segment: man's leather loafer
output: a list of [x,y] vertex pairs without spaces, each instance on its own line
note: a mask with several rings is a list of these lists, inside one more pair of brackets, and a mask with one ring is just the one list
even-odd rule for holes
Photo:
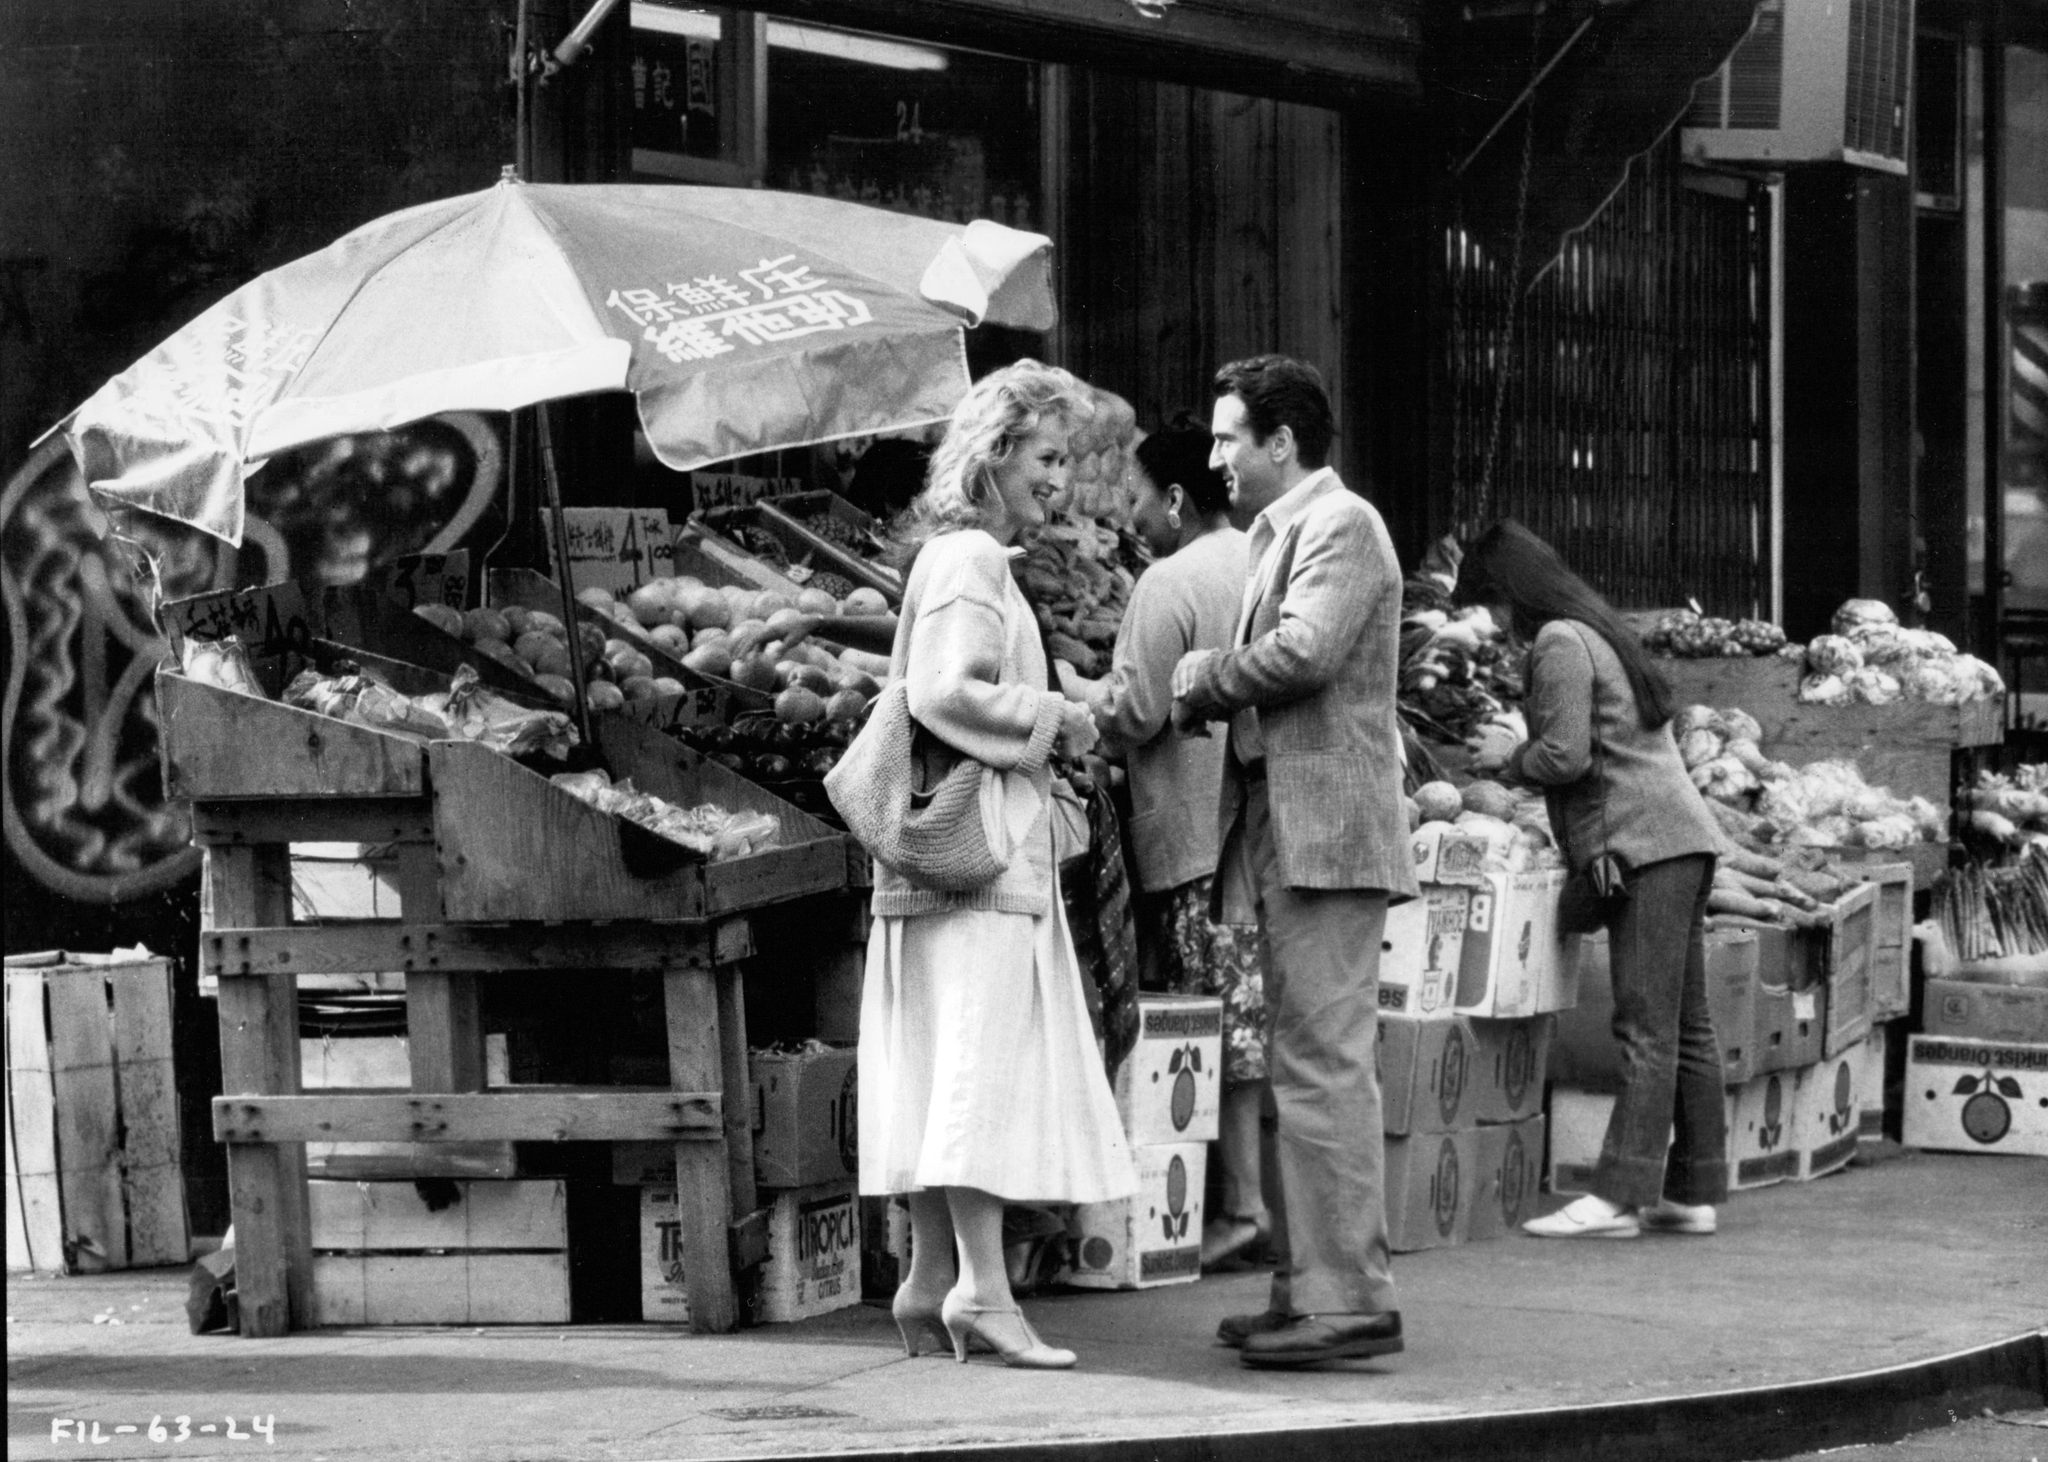
[[1250,1337],[1279,1330],[1291,1323],[1289,1315],[1269,1310],[1255,1313],[1227,1316],[1219,1324],[1216,1337],[1219,1343],[1235,1348],[1242,1348]]
[[1299,1316],[1279,1328],[1248,1336],[1242,1347],[1243,1364],[1256,1367],[1299,1367],[1342,1359],[1369,1357],[1400,1352],[1404,1347],[1399,1311],[1375,1314],[1347,1313]]

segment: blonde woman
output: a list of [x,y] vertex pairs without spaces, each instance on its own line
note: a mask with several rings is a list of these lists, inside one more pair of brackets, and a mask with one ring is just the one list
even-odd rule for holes
[[1016,1367],[1053,1370],[1073,1366],[1075,1354],[1040,1341],[1009,1290],[1001,1220],[1005,1202],[1102,1201],[1133,1193],[1136,1178],[1096,1046],[1056,879],[1051,826],[1051,752],[1084,753],[1097,737],[1089,709],[1051,689],[1037,624],[1010,571],[1013,543],[1045,520],[1045,502],[1066,486],[1069,438],[1086,390],[1071,374],[1027,359],[981,379],[958,406],[903,531],[918,551],[908,577],[892,657],[892,674],[905,678],[911,715],[951,749],[1007,774],[1007,793],[1030,819],[1008,869],[991,884],[966,893],[931,890],[877,865],[859,1047],[859,1181],[863,1194],[907,1194],[912,1230],[911,1267],[893,1303],[908,1355],[928,1336],[944,1336],[962,1362],[976,1340]]

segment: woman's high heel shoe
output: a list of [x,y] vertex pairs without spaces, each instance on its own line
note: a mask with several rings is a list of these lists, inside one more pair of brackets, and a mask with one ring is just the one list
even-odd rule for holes
[[[1017,1306],[992,1308],[970,1305],[957,1290],[949,1293],[941,1307],[942,1324],[951,1339],[957,1361],[966,1363],[970,1341],[979,1341],[999,1355],[1007,1367],[1050,1370],[1072,1368],[1078,1359],[1073,1351],[1049,1346],[1034,1331]],[[983,1317],[994,1319],[1005,1316],[1014,1317],[1015,1329],[1021,1340],[995,1330]]]
[[906,1285],[898,1289],[892,1303],[892,1313],[902,1338],[907,1359],[920,1355],[923,1340],[929,1337],[940,1351],[952,1348],[953,1342],[941,1318],[941,1306],[928,1305],[910,1296]]

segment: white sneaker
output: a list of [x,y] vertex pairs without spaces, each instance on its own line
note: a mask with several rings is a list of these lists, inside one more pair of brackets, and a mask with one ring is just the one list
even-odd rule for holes
[[1686,1205],[1661,1198],[1656,1204],[1638,1211],[1639,1227],[1655,1232],[1692,1235],[1711,1235],[1717,1231],[1716,1210],[1712,1204]]
[[1582,1239],[1631,1239],[1638,1236],[1640,1228],[1636,1213],[1628,1209],[1617,1210],[1604,1200],[1587,1194],[1553,1214],[1523,1222],[1521,1227],[1525,1233],[1541,1238]]

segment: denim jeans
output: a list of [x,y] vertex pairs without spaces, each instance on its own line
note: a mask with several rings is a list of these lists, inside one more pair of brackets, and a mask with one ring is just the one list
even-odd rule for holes
[[1590,1189],[1617,1206],[1644,1207],[1663,1197],[1688,1205],[1720,1202],[1727,1195],[1726,1124],[1721,1057],[1706,994],[1703,924],[1715,859],[1705,854],[1649,863],[1627,875],[1629,897],[1609,927],[1614,1000],[1613,1031],[1621,1047],[1622,1083]]

